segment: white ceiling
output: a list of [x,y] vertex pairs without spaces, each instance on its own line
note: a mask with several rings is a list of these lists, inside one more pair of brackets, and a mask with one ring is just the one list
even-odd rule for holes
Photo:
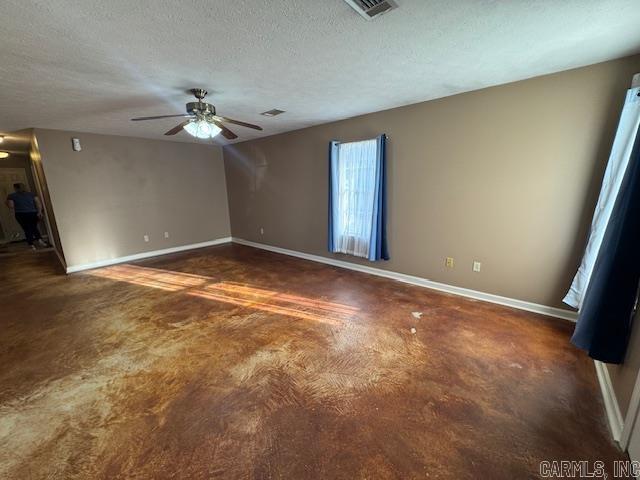
[[[183,91],[192,87],[206,87],[218,113],[264,126],[262,133],[236,126],[240,141],[394,107],[617,58],[640,51],[640,3],[636,0],[397,0],[399,8],[368,23],[341,0],[106,0],[1,0],[0,13],[0,131],[39,127],[184,141],[194,140],[183,132],[172,138],[161,134],[179,122],[175,119],[130,123],[131,117],[182,113],[189,98]],[[268,119],[258,113],[274,108],[285,110],[286,114]]]

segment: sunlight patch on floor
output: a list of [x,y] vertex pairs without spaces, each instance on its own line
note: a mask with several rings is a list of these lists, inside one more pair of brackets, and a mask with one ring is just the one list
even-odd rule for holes
[[188,295],[228,304],[319,322],[337,325],[351,318],[358,313],[359,308],[343,304],[306,297],[240,283],[219,281],[211,277],[126,264],[89,271],[88,275],[174,292],[181,292]]

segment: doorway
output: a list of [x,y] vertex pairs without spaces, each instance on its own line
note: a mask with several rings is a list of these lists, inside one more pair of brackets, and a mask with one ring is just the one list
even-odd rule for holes
[[[0,243],[5,244],[12,242],[17,242],[25,239],[24,233],[12,214],[4,205],[0,210]],[[29,185],[25,168],[18,168],[0,167],[0,198],[6,199],[8,195],[14,191],[13,185],[16,183],[21,183],[28,186],[31,190],[32,185]]]
[[8,195],[13,192],[15,183],[22,183],[27,190],[35,194],[39,199],[43,209],[43,215],[38,225],[39,232],[46,243],[49,247],[36,246],[38,251],[49,251],[54,250],[63,267],[66,268],[54,216],[36,137],[33,130],[29,129],[0,135],[1,140],[0,150],[7,154],[0,161],[0,254],[14,254],[31,251],[25,240],[24,232],[5,203]]

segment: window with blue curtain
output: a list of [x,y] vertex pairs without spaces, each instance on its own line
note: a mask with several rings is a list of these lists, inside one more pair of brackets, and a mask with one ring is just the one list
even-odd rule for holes
[[640,87],[636,86],[628,91],[604,178],[600,195],[594,215],[589,239],[582,262],[564,302],[579,309],[579,315],[572,339],[573,344],[587,351],[592,358],[609,363],[624,363],[640,282]]
[[389,259],[386,235],[386,135],[381,135],[375,139],[345,143],[334,141],[330,143],[329,162],[330,185],[329,198],[329,251],[337,253],[342,253],[365,258],[372,261]]

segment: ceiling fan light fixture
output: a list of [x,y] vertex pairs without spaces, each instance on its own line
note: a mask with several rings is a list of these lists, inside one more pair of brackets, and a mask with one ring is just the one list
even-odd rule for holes
[[186,132],[195,137],[203,139],[212,138],[218,135],[222,130],[220,127],[205,120],[199,120],[188,123],[183,128]]
[[180,123],[164,133],[165,136],[172,136],[178,134],[183,130],[193,137],[204,139],[213,138],[219,134],[228,140],[234,140],[238,138],[236,134],[223,124],[228,123],[244,127],[262,131],[262,127],[245,122],[237,120],[224,116],[218,116],[214,105],[202,101],[206,95],[206,90],[200,89],[193,89],[192,91],[198,102],[190,102],[186,104],[186,114],[178,114],[143,117],[132,118],[131,121],[141,121],[180,117],[184,119]]

